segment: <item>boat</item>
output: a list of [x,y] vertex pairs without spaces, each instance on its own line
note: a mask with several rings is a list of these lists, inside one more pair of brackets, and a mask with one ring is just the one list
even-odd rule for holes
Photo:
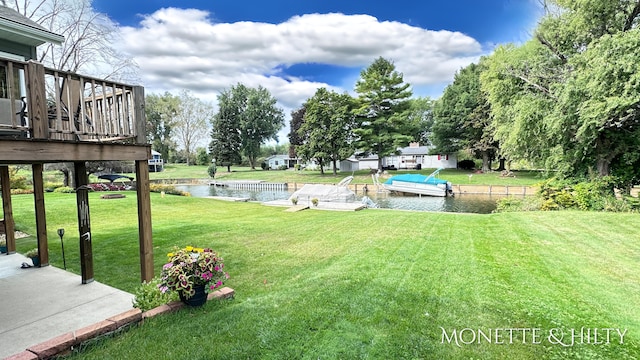
[[445,197],[449,195],[453,196],[453,192],[451,183],[445,180],[436,178],[436,175],[444,168],[439,168],[429,175],[428,176],[420,174],[404,174],[392,176],[392,177],[382,184],[386,190],[396,192],[430,196]]

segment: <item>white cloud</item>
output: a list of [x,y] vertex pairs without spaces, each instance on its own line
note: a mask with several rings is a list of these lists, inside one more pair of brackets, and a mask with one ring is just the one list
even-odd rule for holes
[[[442,30],[433,31],[393,21],[379,21],[370,15],[346,15],[338,13],[299,15],[279,24],[251,22],[215,23],[206,10],[165,8],[144,17],[139,27],[122,27],[122,50],[132,55],[141,68],[141,77],[148,92],[176,92],[181,89],[190,89],[197,95],[214,101],[217,93],[238,83],[253,87],[260,85],[268,89],[285,109],[286,114],[298,107],[320,87],[332,87],[325,84],[282,75],[281,68],[302,63],[315,63],[365,68],[380,56],[393,61],[397,70],[403,73],[405,81],[415,86],[426,86],[451,81],[456,71],[479,58],[484,49],[476,40],[462,33]],[[350,88],[336,90],[352,91],[353,83]]]
[[[264,76],[275,74],[277,67],[303,63],[320,63],[336,65],[366,67],[379,55],[394,61],[398,70],[404,73],[406,81],[421,85],[449,80],[459,68],[478,58],[482,51],[481,45],[473,38],[458,32],[428,30],[397,22],[379,21],[370,15],[312,14],[296,16],[281,24],[272,24],[251,22],[215,23],[210,19],[208,12],[194,9],[165,8],[145,17],[138,28],[123,27],[123,49],[134,56],[142,70],[142,76],[153,87],[183,87],[190,83],[194,90],[206,87],[220,91],[241,80],[253,83],[264,80]],[[287,79],[287,85],[301,83],[301,88],[308,91],[309,85],[302,80]]]

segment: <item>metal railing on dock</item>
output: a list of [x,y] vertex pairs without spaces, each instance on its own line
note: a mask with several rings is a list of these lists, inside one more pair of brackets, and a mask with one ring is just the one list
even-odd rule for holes
[[209,185],[214,186],[219,186],[226,187],[230,189],[239,190],[264,191],[288,191],[288,183],[271,183],[260,181],[229,181],[221,182],[219,181],[209,182]]

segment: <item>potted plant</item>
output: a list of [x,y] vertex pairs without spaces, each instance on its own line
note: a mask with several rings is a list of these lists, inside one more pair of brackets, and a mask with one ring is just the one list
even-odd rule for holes
[[3,233],[1,236],[0,234],[0,253],[7,253],[6,237]]
[[207,301],[207,293],[216,289],[222,286],[225,279],[229,279],[229,275],[223,271],[224,266],[222,258],[210,248],[199,248],[188,246],[184,248],[175,248],[173,252],[168,253],[169,262],[164,265],[160,277],[161,280],[158,286],[163,293],[167,291],[175,291],[179,294],[180,298],[185,304],[193,306],[201,306]]
[[31,259],[33,263],[33,266],[37,266],[36,267],[40,265],[39,253],[37,248],[33,248],[25,253],[25,256]]

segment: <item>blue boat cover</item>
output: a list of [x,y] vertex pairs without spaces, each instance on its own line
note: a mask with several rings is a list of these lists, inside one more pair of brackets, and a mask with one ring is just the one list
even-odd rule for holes
[[418,183],[435,185],[440,184],[445,184],[448,182],[442,179],[438,179],[434,177],[429,178],[428,176],[420,174],[403,174],[401,175],[397,175],[390,178],[384,184],[392,184],[393,181],[400,181],[412,183]]

